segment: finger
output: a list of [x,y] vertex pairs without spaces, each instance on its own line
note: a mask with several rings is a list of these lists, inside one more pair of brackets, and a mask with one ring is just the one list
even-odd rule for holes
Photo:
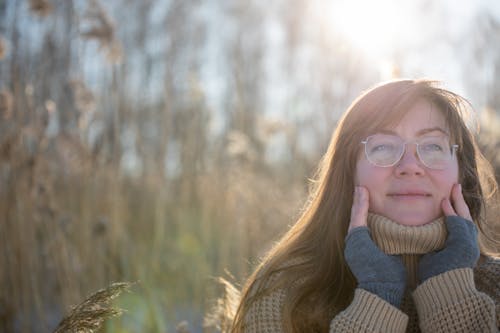
[[349,231],[354,228],[363,226],[367,226],[367,221],[369,202],[369,196],[368,192],[366,188],[360,186],[356,186],[355,188],[352,208],[351,211],[351,218],[349,226]]
[[461,184],[455,184],[452,189],[451,196],[452,203],[455,211],[456,211],[457,215],[469,220],[472,220],[469,208],[468,207],[463,196]]
[[446,198],[441,201],[441,207],[445,216],[457,216],[457,214],[454,209],[449,199],[447,198]]

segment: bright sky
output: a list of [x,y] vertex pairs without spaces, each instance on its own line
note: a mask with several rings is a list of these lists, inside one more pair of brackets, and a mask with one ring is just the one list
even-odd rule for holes
[[330,2],[327,9],[325,3],[321,1],[321,10],[324,16],[335,30],[340,32],[346,40],[378,66],[383,79],[389,78],[394,58],[403,58],[406,69],[410,70],[412,75],[419,75],[436,78],[444,81],[449,88],[456,90],[460,93],[465,93],[459,68],[461,54],[456,54],[456,50],[452,49],[450,43],[464,42],[463,34],[469,28],[477,14],[481,11],[488,11],[500,19],[500,0],[479,0],[461,1],[449,0],[433,1],[411,0],[404,1],[394,0],[340,0]]
[[386,56],[397,47],[409,47],[420,44],[426,40],[436,38],[443,34],[453,37],[457,37],[462,34],[480,10],[485,10],[500,18],[500,1],[492,0],[478,0],[464,1],[459,4],[454,0],[429,1],[415,0],[400,1],[396,0],[340,0],[327,3],[328,8],[324,8],[325,4],[321,4],[325,13],[330,20],[332,26],[339,31],[357,47],[376,57]]

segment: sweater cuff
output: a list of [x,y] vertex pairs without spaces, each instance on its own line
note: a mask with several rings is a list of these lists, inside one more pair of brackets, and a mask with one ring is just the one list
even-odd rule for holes
[[423,283],[414,291],[413,296],[419,316],[426,317],[434,312],[438,309],[460,302],[464,299],[474,295],[478,292],[475,286],[473,272],[472,268],[462,268],[449,271],[430,278]]
[[343,311],[342,315],[366,328],[371,332],[405,332],[408,320],[408,316],[397,308],[376,295],[362,289],[357,288],[355,291],[354,298],[351,304]]

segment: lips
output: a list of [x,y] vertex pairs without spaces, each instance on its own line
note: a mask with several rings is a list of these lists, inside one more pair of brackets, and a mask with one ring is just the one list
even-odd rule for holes
[[398,198],[413,197],[430,197],[432,196],[430,193],[422,191],[414,190],[409,190],[407,191],[403,191],[391,192],[387,194],[387,196],[392,197]]

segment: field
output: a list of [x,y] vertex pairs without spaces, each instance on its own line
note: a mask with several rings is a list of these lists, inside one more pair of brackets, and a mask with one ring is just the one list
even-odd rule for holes
[[[74,306],[93,293],[116,282],[131,282],[129,288],[109,304],[126,311],[120,316],[104,321],[102,332],[192,332],[213,331],[203,325],[204,317],[224,290],[217,278],[222,277],[239,286],[261,257],[296,218],[307,197],[310,180],[340,115],[355,95],[379,79],[377,72],[367,70],[367,63],[345,48],[330,60],[316,61],[336,43],[315,39],[319,46],[309,64],[311,78],[306,80],[295,71],[301,52],[292,22],[287,28],[289,58],[282,69],[288,96],[279,104],[281,112],[273,112],[273,95],[265,89],[277,84],[265,73],[267,53],[259,6],[240,4],[226,10],[236,23],[235,34],[222,49],[226,62],[223,73],[204,67],[210,30],[195,19],[195,1],[173,2],[161,21],[156,23],[153,13],[158,2],[111,1],[108,8],[97,1],[0,1],[0,17],[4,19],[0,33],[0,270],[0,332],[50,332]],[[500,102],[499,74],[478,106],[478,142],[500,178]],[[205,80],[206,72],[226,84],[216,99]],[[498,36],[498,25],[483,25],[482,36]],[[413,74],[402,64],[394,63],[393,76]],[[498,68],[500,50],[491,49]],[[497,213],[496,202],[492,202],[492,217]],[[286,22],[296,17],[290,12]],[[166,35],[169,41],[158,42]]]

